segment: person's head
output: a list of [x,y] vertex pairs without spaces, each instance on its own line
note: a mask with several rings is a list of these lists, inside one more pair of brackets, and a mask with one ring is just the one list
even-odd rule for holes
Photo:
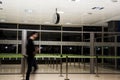
[[29,37],[30,38],[34,40],[38,37],[38,32],[32,32]]

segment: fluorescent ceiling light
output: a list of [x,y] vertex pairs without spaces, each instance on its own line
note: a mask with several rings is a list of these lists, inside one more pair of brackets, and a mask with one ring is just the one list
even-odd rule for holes
[[105,8],[103,7],[94,7],[91,9],[96,10],[101,10]]
[[2,1],[0,1],[0,4],[2,4]]
[[118,0],[110,0],[113,2],[118,2]]

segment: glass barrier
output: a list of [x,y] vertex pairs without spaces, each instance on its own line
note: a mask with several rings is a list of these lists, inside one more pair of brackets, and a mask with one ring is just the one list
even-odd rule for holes
[[[26,30],[28,36],[31,32],[35,31],[39,33],[39,37],[36,41],[35,39],[35,45],[38,46],[39,46],[39,51],[37,55],[36,54],[36,58],[39,68],[40,69],[36,72],[39,73],[57,73],[62,74],[60,73],[65,73],[66,69],[66,56],[68,56],[68,73],[96,73],[98,68],[98,73],[120,73],[120,49],[119,44],[120,46],[119,39],[119,35],[120,33],[116,33],[112,32],[113,33],[103,32],[104,33],[98,32],[91,32],[71,31],[63,31],[57,30],[52,31],[51,29],[49,30]],[[1,36],[0,41],[0,74],[5,73],[21,73],[21,67],[24,67],[20,64],[24,63],[20,60],[23,58],[22,51],[22,38],[24,35],[22,36],[23,29],[1,29],[0,32],[1,33],[0,36]]]

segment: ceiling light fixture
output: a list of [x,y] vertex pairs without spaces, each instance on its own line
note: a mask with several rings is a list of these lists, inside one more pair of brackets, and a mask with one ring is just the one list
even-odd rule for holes
[[58,12],[57,7],[55,10],[55,14],[53,16],[53,22],[54,24],[58,24],[60,21],[60,14]]
[[101,10],[105,8],[103,7],[94,7],[91,9],[96,10]]
[[2,1],[0,1],[0,4],[2,4]]
[[113,2],[118,2],[118,0],[110,0]]

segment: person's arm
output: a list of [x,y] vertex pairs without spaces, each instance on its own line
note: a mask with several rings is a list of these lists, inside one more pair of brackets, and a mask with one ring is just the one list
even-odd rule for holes
[[36,46],[35,47],[34,55],[39,52],[39,48],[40,47]]

